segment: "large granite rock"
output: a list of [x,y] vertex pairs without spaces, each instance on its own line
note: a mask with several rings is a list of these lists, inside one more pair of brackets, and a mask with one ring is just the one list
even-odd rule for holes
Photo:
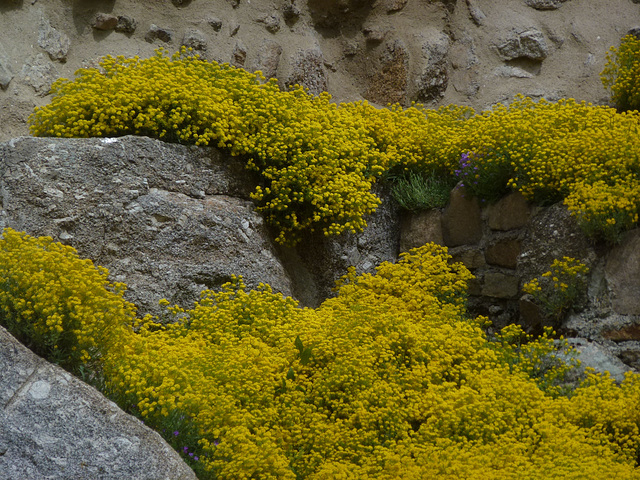
[[195,480],[195,474],[159,435],[143,425],[139,420],[125,413],[96,390],[56,366],[50,364],[38,357],[21,344],[0,326],[0,479],[5,480],[45,479],[68,480],[90,479],[111,480]]
[[162,297],[189,308],[204,288],[216,288],[230,280],[232,275],[242,275],[251,288],[262,282],[287,295],[292,293],[289,277],[277,257],[267,229],[248,196],[256,183],[241,161],[221,154],[217,149],[190,147],[165,143],[144,137],[127,137],[108,139],[59,139],[22,137],[0,145],[0,228],[11,227],[35,236],[48,235],[77,249],[81,257],[88,258],[110,270],[112,279],[128,284],[127,299],[138,305],[140,314],[161,312],[158,302]]

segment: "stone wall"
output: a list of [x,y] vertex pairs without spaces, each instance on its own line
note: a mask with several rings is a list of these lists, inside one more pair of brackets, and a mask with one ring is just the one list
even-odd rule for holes
[[[545,208],[532,205],[519,193],[510,194],[491,205],[483,205],[462,188],[455,188],[445,209],[403,214],[399,250],[404,251],[431,241],[448,247],[454,261],[462,262],[476,277],[470,285],[470,307],[472,314],[488,316],[496,329],[511,323],[519,323],[531,334],[541,333],[543,327],[550,326],[571,339],[578,349],[584,350],[583,360],[601,370],[610,370],[619,380],[628,368],[640,369],[640,303],[637,298],[640,287],[640,229],[627,233],[620,244],[614,247],[594,243],[585,237],[565,207],[561,203]],[[590,268],[589,287],[584,299],[578,303],[568,317],[558,324],[545,317],[529,296],[521,291],[524,283],[548,270],[553,260],[565,256],[577,258]]]

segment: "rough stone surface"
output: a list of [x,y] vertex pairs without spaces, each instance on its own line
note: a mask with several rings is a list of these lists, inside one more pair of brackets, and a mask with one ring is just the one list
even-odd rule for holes
[[443,213],[442,224],[443,238],[446,246],[452,247],[462,245],[476,244],[482,237],[482,222],[480,206],[477,199],[466,192],[465,188],[454,188],[451,193],[449,204]]
[[160,27],[154,24],[151,24],[148,31],[145,36],[145,40],[150,43],[152,43],[156,40],[159,40],[165,43],[171,42],[173,38],[173,33],[170,29],[166,28]]
[[24,83],[32,87],[38,96],[44,96],[50,93],[52,85],[60,76],[54,64],[50,61],[42,54],[37,54],[36,56],[29,59],[24,64],[21,72],[21,76]]
[[317,48],[298,51],[292,60],[291,69],[291,73],[287,81],[287,85],[293,85],[298,84],[309,89],[310,93],[317,95],[327,90],[327,71],[324,65],[324,60],[322,52]]
[[543,60],[548,56],[549,50],[544,35],[540,30],[534,29],[530,29],[523,32],[517,33],[513,35],[497,47],[500,55],[504,60],[511,60],[523,58],[539,61]]
[[506,231],[523,227],[527,225],[531,216],[531,208],[524,196],[519,192],[513,192],[503,197],[493,204],[487,207],[488,219],[488,224],[491,229],[495,230]]
[[276,41],[268,40],[261,45],[253,70],[260,70],[266,78],[272,78],[276,77],[279,64],[282,52],[282,48]]
[[559,8],[566,0],[526,0],[526,4],[531,7],[538,10],[554,10]]
[[590,367],[601,373],[609,372],[616,381],[621,382],[624,378],[625,372],[629,371],[629,367],[618,358],[610,352],[608,348],[596,342],[592,342],[583,338],[568,338],[569,345],[574,347],[580,354],[579,359],[581,360],[581,368]]
[[14,76],[13,72],[11,67],[10,60],[0,43],[0,87],[4,90],[6,90]]
[[179,146],[141,137],[125,137],[114,139],[53,139],[24,137],[0,145],[0,190],[3,194],[0,228],[8,226],[35,236],[47,235],[77,249],[81,257],[88,258],[110,270],[112,279],[128,284],[127,299],[138,305],[140,313],[160,313],[158,301],[162,298],[187,307],[197,300],[202,289],[219,287],[235,274],[242,275],[249,287],[254,288],[261,282],[269,283],[276,291],[291,295],[291,283],[276,254],[261,216],[255,212],[252,202],[247,199],[256,182],[237,159],[222,157],[217,149]]
[[188,29],[183,36],[182,45],[188,48],[191,48],[197,51],[202,52],[207,51],[207,39],[205,35],[200,31],[196,29]]
[[427,243],[431,242],[444,245],[442,230],[442,213],[438,208],[429,210],[410,215],[405,215],[402,220],[401,224],[400,239],[400,251],[405,252],[413,248],[419,247]]
[[488,264],[512,269],[516,268],[518,259],[521,252],[521,240],[508,238],[499,240],[487,247],[485,254],[486,261]]
[[428,102],[439,100],[443,95],[448,85],[449,75],[446,59],[450,48],[451,40],[449,36],[443,32],[430,32],[423,43],[421,49],[424,63],[420,74],[417,79],[417,84],[416,95],[419,101]]
[[485,22],[486,16],[482,10],[477,4],[475,0],[467,0],[467,5],[469,10],[469,14],[474,23],[478,26],[482,26]]
[[138,479],[195,480],[195,475],[172,448],[156,433],[146,427],[138,419],[126,414],[97,391],[58,367],[45,362],[22,345],[0,326],[0,473],[3,480],[46,479],[72,479],[99,478],[103,480]]
[[382,58],[382,66],[379,72],[372,77],[370,85],[365,97],[371,101],[383,105],[399,103],[404,103],[407,89],[409,56],[406,46],[401,41],[397,40],[388,44]]
[[47,19],[43,18],[40,24],[38,36],[38,45],[48,53],[49,57],[53,60],[64,62],[66,60],[70,45],[70,38],[65,34],[52,27]]
[[104,31],[113,30],[117,27],[118,23],[118,17],[114,15],[103,13],[98,13],[94,19],[93,28]]
[[383,202],[373,214],[366,218],[367,226],[364,231],[356,235],[348,233],[335,237],[327,237],[319,233],[306,236],[295,249],[279,248],[281,257],[291,276],[294,294],[305,306],[317,306],[326,298],[334,296],[332,289],[335,285],[335,281],[345,274],[350,266],[355,266],[358,273],[373,273],[378,265],[385,261],[397,261],[400,237],[400,215],[397,207],[386,192],[377,191]]
[[239,67],[244,67],[247,55],[247,50],[244,44],[241,40],[237,40],[232,54],[232,65]]
[[123,15],[117,17],[117,23],[115,29],[115,31],[122,33],[129,34],[133,34],[137,27],[137,21],[133,18],[129,16]]
[[640,229],[635,229],[625,235],[621,244],[613,249],[607,256],[605,270],[605,277],[609,288],[613,310],[618,314],[631,315],[640,315],[640,298],[638,285],[640,285]]
[[519,257],[517,271],[518,275],[526,281],[538,276],[547,271],[554,260],[566,256],[578,259],[590,266],[594,264],[597,256],[592,244],[585,236],[569,213],[565,206],[559,203],[533,214],[525,236],[522,243],[522,251]]
[[407,2],[407,0],[387,0],[386,3],[385,7],[387,12],[390,13],[397,12],[401,10],[406,6]]
[[502,298],[513,298],[518,294],[519,288],[519,280],[517,276],[509,274],[505,274],[500,272],[487,272],[484,276],[484,282],[482,286],[482,295],[489,297]]
[[460,262],[468,269],[472,270],[486,266],[486,262],[483,251],[476,247],[458,247],[448,250],[453,262]]
[[221,30],[223,23],[221,19],[217,17],[210,17],[207,19],[207,23],[212,27],[214,31],[218,32]]
[[273,34],[277,33],[280,29],[281,24],[281,20],[280,16],[276,13],[271,13],[260,20],[265,27],[267,31]]
[[612,329],[606,330],[602,332],[602,336],[607,339],[618,342],[631,340],[636,341],[640,340],[640,323],[633,324],[623,327],[616,329]]

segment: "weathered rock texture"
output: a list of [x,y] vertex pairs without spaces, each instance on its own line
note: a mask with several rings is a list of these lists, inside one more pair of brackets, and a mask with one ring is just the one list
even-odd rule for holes
[[0,327],[0,477],[4,480],[47,479],[67,480],[86,479],[117,480],[196,480],[194,473],[159,435],[145,426],[137,419],[125,413],[94,389],[58,367],[50,364],[35,355],[10,335],[4,328]]
[[0,111],[3,115],[0,142],[28,133],[27,118],[35,106],[48,103],[51,84],[58,77],[72,78],[78,68],[95,66],[101,56],[114,55],[149,57],[160,46],[172,53],[184,45],[195,49],[204,59],[230,63],[250,69],[262,69],[267,76],[277,78],[283,86],[298,82],[315,94],[327,89],[337,102],[367,99],[375,104],[425,102],[432,106],[456,103],[483,109],[500,102],[509,101],[518,93],[551,100],[568,97],[604,104],[609,99],[598,78],[610,46],[616,45],[626,32],[638,26],[638,5],[629,0],[500,0],[432,1],[410,0],[382,0],[370,3],[357,0],[261,1],[213,1],[155,0],[153,8],[137,0],[96,0],[92,2],[60,0],[35,1],[5,0],[0,7]]
[[217,149],[188,147],[169,144],[143,137],[125,137],[116,139],[75,140],[71,139],[21,138],[0,145],[0,184],[1,200],[0,227],[11,227],[35,236],[46,235],[76,248],[81,256],[110,269],[112,279],[129,284],[127,298],[138,305],[142,313],[159,311],[158,302],[161,298],[190,307],[203,288],[215,288],[230,280],[232,275],[243,275],[250,288],[263,281],[286,295],[292,293],[290,279],[278,259],[261,216],[256,213],[248,195],[256,184],[241,162],[221,155]]

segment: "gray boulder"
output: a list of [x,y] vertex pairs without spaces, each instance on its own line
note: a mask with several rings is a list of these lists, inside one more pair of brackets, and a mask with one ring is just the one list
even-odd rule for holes
[[4,480],[45,479],[68,480],[87,479],[116,480],[196,480],[195,474],[159,435],[145,426],[137,419],[125,413],[96,390],[61,369],[42,360],[21,344],[0,326],[0,445],[0,477]]
[[30,85],[38,96],[44,96],[50,93],[52,85],[60,76],[60,75],[54,64],[50,61],[42,54],[39,54],[27,60],[23,66],[21,73],[22,80],[25,84]]
[[223,156],[218,149],[180,146],[142,137],[130,137],[107,139],[63,139],[22,137],[0,145],[0,189],[2,193],[0,227],[11,227],[35,236],[47,235],[77,249],[81,257],[88,258],[110,270],[112,279],[128,284],[127,299],[139,306],[140,313],[160,314],[159,300],[164,298],[189,308],[204,288],[216,289],[230,280],[232,275],[242,275],[250,289],[262,282],[270,284],[277,291],[291,295],[291,283],[276,254],[263,220],[248,197],[256,182],[238,159]]
[[10,60],[0,43],[0,87],[4,90],[6,90],[14,76],[10,63]]

